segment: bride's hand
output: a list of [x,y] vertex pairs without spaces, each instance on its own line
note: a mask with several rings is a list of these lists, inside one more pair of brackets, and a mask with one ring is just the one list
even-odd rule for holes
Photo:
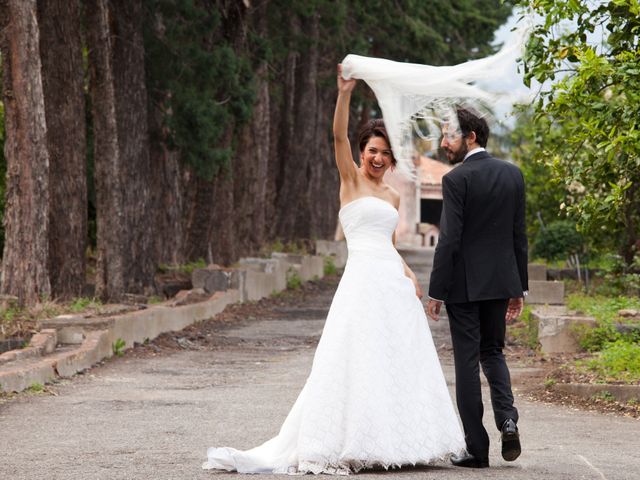
[[415,277],[411,279],[412,280],[414,284],[416,292],[416,297],[417,295],[418,299],[422,299],[423,295],[423,292],[419,283]]
[[345,80],[342,75],[342,65],[338,63],[337,69],[338,73],[337,78],[337,84],[339,92],[343,93],[349,93],[355,88],[357,81],[356,79]]

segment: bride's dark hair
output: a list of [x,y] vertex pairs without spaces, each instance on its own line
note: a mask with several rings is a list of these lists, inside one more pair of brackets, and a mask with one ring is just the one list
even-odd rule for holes
[[[384,138],[391,149],[391,145],[386,128],[382,119],[374,119],[367,122],[360,130],[358,136],[359,151],[363,152],[366,145],[371,137],[379,137]],[[392,151],[391,155],[392,159],[392,164],[396,165],[397,161]]]

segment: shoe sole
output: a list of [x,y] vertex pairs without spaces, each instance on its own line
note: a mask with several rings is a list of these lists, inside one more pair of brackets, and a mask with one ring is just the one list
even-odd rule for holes
[[518,433],[510,433],[502,435],[502,456],[504,460],[509,461],[514,461],[520,456],[521,452],[521,447]]

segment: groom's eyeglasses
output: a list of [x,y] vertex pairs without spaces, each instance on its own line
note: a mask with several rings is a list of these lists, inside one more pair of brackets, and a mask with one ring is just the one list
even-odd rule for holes
[[461,137],[463,137],[463,133],[459,130],[455,130],[451,132],[443,132],[443,138],[447,140],[448,142],[456,140]]

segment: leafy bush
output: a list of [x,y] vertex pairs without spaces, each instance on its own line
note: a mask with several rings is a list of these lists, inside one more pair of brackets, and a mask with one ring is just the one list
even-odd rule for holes
[[600,275],[603,280],[602,284],[597,288],[597,292],[603,295],[613,296],[622,295],[640,296],[640,256],[636,255],[633,262],[630,266],[626,265],[621,255],[610,255],[606,256],[601,266],[601,271]]
[[590,296],[579,294],[567,296],[567,308],[571,310],[575,310],[594,317],[599,321],[613,321],[619,319],[618,311],[622,309],[636,309],[640,310],[640,298],[636,298],[625,296],[608,297],[600,296]]
[[531,307],[525,304],[522,314],[517,322],[509,325],[509,332],[517,343],[524,345],[533,350],[535,350],[539,347],[538,336],[538,322],[534,320],[531,314]]
[[618,314],[619,309],[640,309],[640,299],[622,296],[612,297],[577,295],[570,295],[567,299],[567,307],[593,317],[597,320],[597,325],[594,329],[584,325],[576,325],[575,329],[581,348],[590,352],[603,350],[608,344],[620,341],[629,343],[640,342],[640,333],[620,334],[613,323],[625,321]]
[[328,256],[325,256],[324,261],[324,275],[327,276],[334,275],[337,273],[337,269],[334,261],[332,257]]
[[621,340],[622,338],[620,334],[615,328],[611,322],[599,322],[598,327],[592,328],[583,324],[579,324],[574,327],[575,332],[577,336],[579,345],[582,349],[590,352],[601,351],[608,344]]
[[548,261],[561,260],[565,260],[571,255],[579,253],[582,249],[584,241],[581,235],[577,232],[575,224],[566,220],[560,220],[548,224],[546,228],[539,230],[533,242],[532,249],[532,253],[534,257],[544,258]]
[[290,289],[299,289],[302,285],[302,280],[299,274],[295,269],[292,268],[291,267],[287,273],[287,288]]
[[628,342],[628,341],[619,340],[609,344],[594,358],[586,361],[580,365],[593,372],[596,373],[601,380],[606,381],[623,381],[629,383],[640,382],[640,344]]
[[70,310],[75,313],[80,312],[88,308],[95,308],[99,307],[102,303],[99,299],[83,297],[75,299],[69,306]]
[[123,356],[124,354],[124,350],[126,346],[126,342],[121,338],[117,338],[115,342],[112,343],[112,350],[114,355],[119,356]]

